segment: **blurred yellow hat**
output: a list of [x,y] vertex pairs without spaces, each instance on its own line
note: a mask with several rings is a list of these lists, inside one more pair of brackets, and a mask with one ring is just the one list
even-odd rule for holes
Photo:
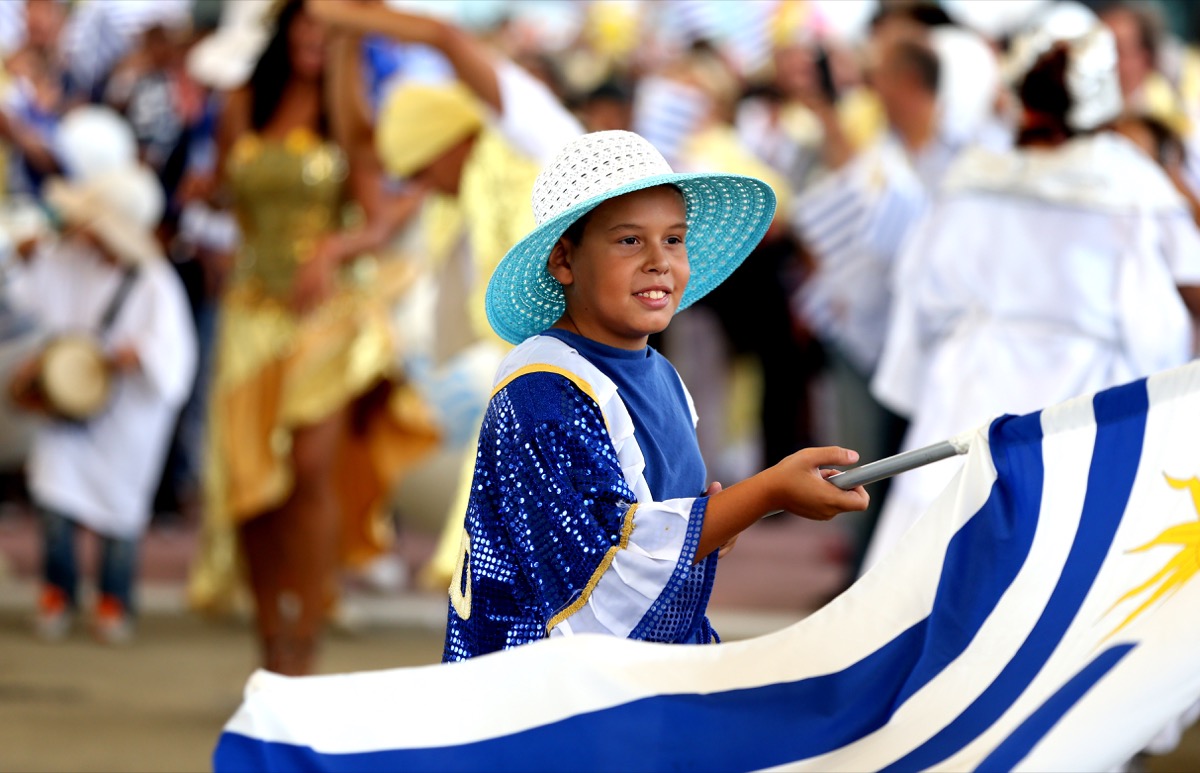
[[410,177],[424,169],[452,147],[481,128],[485,120],[485,108],[476,96],[460,82],[442,84],[404,83],[392,91],[381,110],[377,128],[376,142],[380,160],[390,173],[400,177]]

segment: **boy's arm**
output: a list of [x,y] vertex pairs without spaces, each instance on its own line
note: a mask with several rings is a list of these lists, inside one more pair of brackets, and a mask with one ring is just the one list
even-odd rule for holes
[[866,509],[870,497],[862,486],[844,492],[826,479],[835,472],[822,467],[851,465],[859,459],[857,452],[837,447],[808,448],[791,455],[772,467],[712,495],[709,499],[696,557],[698,563],[768,513],[784,511],[815,520],[828,520],[840,513]]

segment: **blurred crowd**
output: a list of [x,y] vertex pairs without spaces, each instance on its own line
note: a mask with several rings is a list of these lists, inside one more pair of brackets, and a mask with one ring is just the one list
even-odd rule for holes
[[[628,0],[467,2],[216,0],[13,0],[0,4],[0,176],[0,365],[15,403],[0,414],[4,466],[23,473],[45,529],[47,574],[38,632],[61,636],[77,607],[70,539],[79,524],[108,540],[100,584],[112,641],[130,635],[137,541],[153,514],[175,513],[204,527],[191,590],[199,609],[230,609],[248,576],[265,664],[286,674],[309,671],[316,636],[335,603],[338,565],[369,574],[387,552],[394,514],[445,529],[439,551],[419,577],[443,589],[453,571],[476,434],[504,346],[488,329],[481,298],[492,266],[533,223],[529,200],[534,175],[562,144],[583,131],[630,129],[648,138],[676,169],[750,174],[770,182],[780,205],[774,226],[745,265],[654,342],[675,364],[694,394],[708,478],[729,484],[807,445],[841,444],[872,460],[969,430],[1003,411],[1024,411],[1190,359],[1200,273],[1200,128],[1200,10],[1193,3],[941,0]],[[856,568],[884,552],[949,477],[943,472],[893,491],[873,486],[871,512],[845,522]],[[69,362],[62,404],[48,404],[40,352],[71,329],[98,338],[114,382],[96,415],[64,416],[97,376]],[[882,510],[885,539],[867,551]]]

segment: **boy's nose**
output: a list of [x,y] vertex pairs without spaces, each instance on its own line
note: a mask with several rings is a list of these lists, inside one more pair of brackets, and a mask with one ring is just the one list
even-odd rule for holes
[[665,250],[659,245],[652,245],[647,252],[645,267],[646,271],[661,273],[667,273],[670,269],[670,262]]

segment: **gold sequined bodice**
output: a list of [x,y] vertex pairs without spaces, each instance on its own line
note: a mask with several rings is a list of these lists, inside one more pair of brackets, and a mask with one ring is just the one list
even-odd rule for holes
[[304,129],[295,129],[282,140],[264,139],[256,135],[242,135],[233,146],[226,169],[236,215],[242,232],[242,244],[235,266],[234,283],[252,283],[268,295],[282,298],[290,292],[297,266],[308,258],[317,240],[340,225],[344,186],[348,171],[345,157],[337,146]]

